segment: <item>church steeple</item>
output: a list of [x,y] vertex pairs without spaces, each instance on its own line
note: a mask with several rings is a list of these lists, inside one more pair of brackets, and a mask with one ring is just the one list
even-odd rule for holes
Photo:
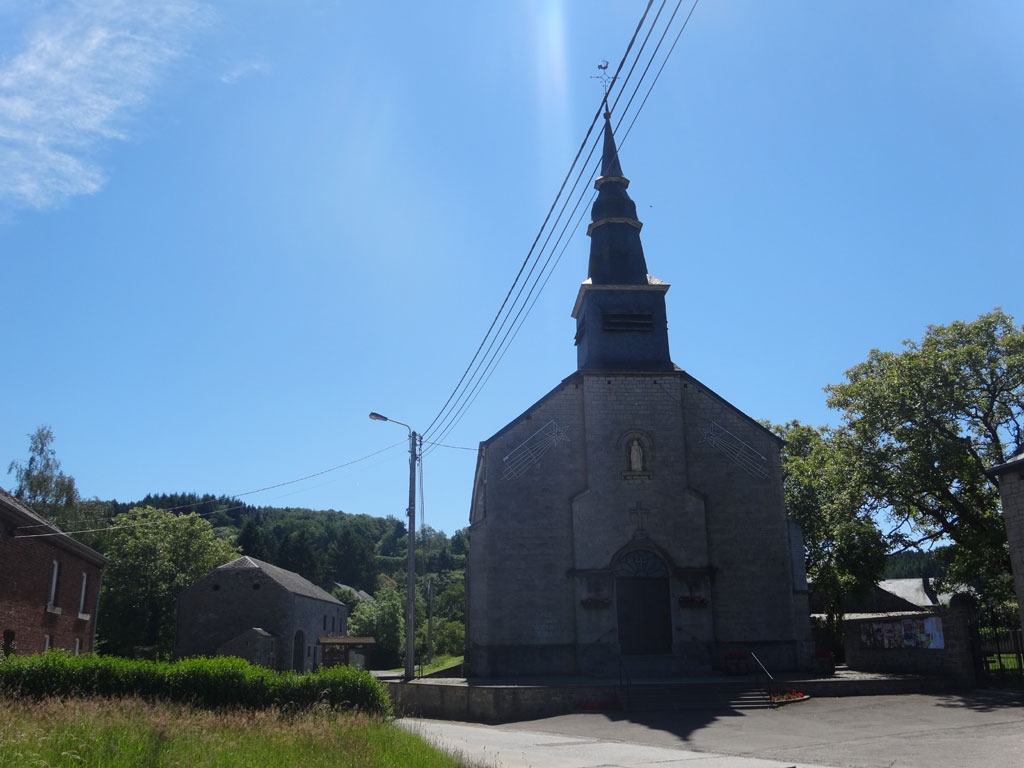
[[627,193],[629,182],[622,172],[611,124],[610,113],[606,111],[601,176],[594,182],[598,195],[592,207],[592,221],[587,232],[591,239],[590,259],[588,275],[594,284],[646,284],[647,269],[640,237],[641,223],[637,218],[636,206]]
[[591,239],[588,278],[581,286],[573,313],[577,321],[578,366],[580,370],[671,370],[673,366],[669,356],[664,295],[669,288],[667,284],[648,275],[640,234],[642,223],[637,219],[636,206],[627,193],[629,180],[623,175],[611,124],[610,113],[605,112],[601,175],[594,181],[598,194],[592,208],[592,220],[586,232]]

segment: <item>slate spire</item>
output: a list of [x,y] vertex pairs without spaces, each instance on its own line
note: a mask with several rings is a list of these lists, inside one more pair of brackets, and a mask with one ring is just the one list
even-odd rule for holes
[[623,175],[613,134],[609,112],[605,112],[604,136],[601,175],[595,182],[598,195],[592,207],[592,221],[588,229],[591,242],[588,276],[594,284],[647,284],[647,269],[640,237],[641,223],[637,218],[636,206],[627,193],[629,180]]
[[588,278],[581,286],[573,311],[577,324],[576,339],[578,367],[581,371],[651,371],[674,370],[669,354],[665,300],[668,284],[649,275],[640,237],[641,223],[637,218],[636,206],[627,193],[629,180],[623,175],[611,124],[610,113],[606,111],[600,176],[594,181],[598,194],[592,208],[592,220],[587,232],[591,239]]
[[[624,178],[618,156],[618,151],[614,141],[614,136],[610,121],[611,114],[609,110],[604,113],[605,123],[603,131],[604,135],[601,178],[608,178],[613,177],[620,178]],[[628,186],[628,179],[625,184]]]

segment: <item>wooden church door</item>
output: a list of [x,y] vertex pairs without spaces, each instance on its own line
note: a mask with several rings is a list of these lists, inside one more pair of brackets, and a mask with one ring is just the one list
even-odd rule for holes
[[626,554],[619,562],[615,570],[619,648],[623,655],[666,654],[672,651],[671,616],[668,572],[662,560],[649,550],[635,550]]

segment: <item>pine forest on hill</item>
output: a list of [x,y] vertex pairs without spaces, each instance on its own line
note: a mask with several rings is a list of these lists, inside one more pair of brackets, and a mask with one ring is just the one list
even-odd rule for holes
[[[92,502],[104,507],[108,519],[137,507],[151,507],[185,514],[194,513],[209,521],[217,536],[236,545],[242,553],[295,572],[329,591],[335,581],[371,593],[377,588],[377,576],[384,575],[403,582],[406,567],[407,533],[405,522],[391,516],[382,518],[333,510],[318,511],[304,508],[255,507],[231,497],[189,493],[151,494],[136,502]],[[416,572],[419,577],[463,570],[468,547],[468,530],[460,529],[450,537],[425,525],[417,533]],[[103,551],[102,540],[89,543]]]

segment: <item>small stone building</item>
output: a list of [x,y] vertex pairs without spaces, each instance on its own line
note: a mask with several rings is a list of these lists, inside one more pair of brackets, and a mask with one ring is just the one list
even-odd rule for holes
[[317,668],[322,662],[321,637],[344,636],[347,631],[348,610],[346,605],[298,574],[248,556],[243,556],[215,569],[178,596],[175,654],[179,657],[201,655],[233,655],[270,668],[304,671]]
[[617,673],[623,663],[635,674],[702,674],[724,666],[728,656],[754,651],[770,671],[806,668],[812,657],[802,535],[784,509],[779,438],[670,360],[665,299],[670,285],[648,274],[635,205],[628,195],[609,120],[606,115],[602,169],[592,213],[589,271],[574,304],[578,369],[535,404],[480,445],[470,515],[470,548],[467,569],[467,640],[470,675]]
[[107,561],[103,556],[63,532],[0,487],[0,628],[3,653],[33,654],[52,649],[62,649],[75,655],[93,651],[102,568]]

